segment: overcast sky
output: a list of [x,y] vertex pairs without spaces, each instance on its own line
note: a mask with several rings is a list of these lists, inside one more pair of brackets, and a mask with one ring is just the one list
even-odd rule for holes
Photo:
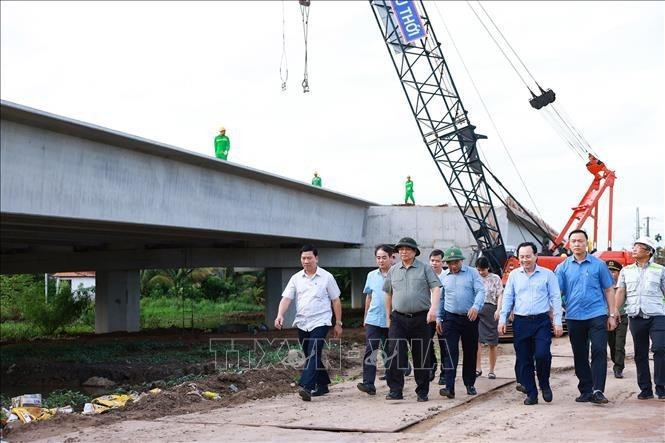
[[[453,201],[420,136],[368,3],[312,1],[309,22],[309,94],[302,93],[304,50],[302,27],[298,2],[115,2],[1,2],[1,93],[2,99],[213,156],[213,139],[222,124],[231,140],[230,161],[308,183],[316,169],[327,188],[381,204],[397,204],[403,200],[405,175],[413,176],[417,204],[436,205]],[[558,108],[564,110],[600,158],[616,173],[614,216],[614,249],[630,246],[636,231],[636,210],[639,206],[642,226],[649,216],[651,235],[665,234],[664,193],[665,159],[663,133],[665,127],[664,2],[486,2],[484,6],[542,86],[556,90]],[[583,161],[566,145],[540,112],[528,106],[528,92],[464,2],[425,2],[471,123],[490,138],[479,145],[489,167],[524,205],[536,211],[554,228],[561,229],[592,180]],[[445,21],[519,171],[515,171],[444,27]],[[284,7],[288,89],[281,92],[282,11]],[[607,209],[601,205],[600,247],[606,247]]]

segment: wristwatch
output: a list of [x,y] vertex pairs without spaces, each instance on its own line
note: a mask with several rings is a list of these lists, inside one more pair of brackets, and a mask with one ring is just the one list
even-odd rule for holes
[[341,321],[337,321],[336,324],[337,325],[341,327],[342,325],[343,327],[343,323]]

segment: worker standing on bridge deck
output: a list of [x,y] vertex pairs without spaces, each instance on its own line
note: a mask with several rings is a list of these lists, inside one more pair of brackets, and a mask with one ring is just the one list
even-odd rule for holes
[[407,179],[405,183],[405,198],[404,202],[406,205],[409,199],[410,199],[413,205],[415,205],[414,194],[413,196],[414,190],[414,186],[413,181],[412,181],[410,176],[407,176]]
[[342,333],[342,313],[339,288],[332,274],[318,266],[318,249],[311,245],[304,245],[300,252],[300,258],[303,270],[292,276],[283,292],[274,323],[275,329],[282,329],[285,314],[293,299],[296,303],[296,312],[294,324],[298,331],[298,339],[305,357],[305,365],[299,381],[300,388],[298,392],[303,401],[311,401],[311,397],[323,396],[329,392],[328,386],[331,381],[328,373],[322,361],[322,357],[325,340],[331,325],[333,311],[336,322],[332,333],[335,338],[340,337]]
[[219,131],[219,135],[216,136],[214,140],[215,154],[218,159],[227,160],[228,155],[230,148],[230,142],[229,137],[225,135],[226,131],[225,127],[221,127]]
[[314,177],[312,178],[311,183],[313,186],[322,187],[322,178],[319,176],[317,171],[314,172]]

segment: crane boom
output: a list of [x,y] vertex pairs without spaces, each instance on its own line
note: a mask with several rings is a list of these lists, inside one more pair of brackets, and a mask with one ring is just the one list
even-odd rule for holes
[[599,202],[605,191],[609,188],[609,208],[608,231],[608,250],[612,250],[612,224],[613,202],[613,187],[616,176],[614,171],[608,169],[604,163],[591,154],[589,154],[589,161],[586,165],[587,169],[594,177],[590,185],[577,206],[572,208],[572,213],[562,230],[554,241],[553,250],[556,248],[567,248],[567,242],[564,246],[563,240],[573,225],[575,229],[581,229],[588,218],[592,217],[594,221],[593,243],[593,249],[597,249],[598,219],[598,208]]
[[[423,2],[388,0],[370,0],[371,7],[423,140],[466,223],[472,233],[482,254],[488,258],[494,272],[500,273],[507,258],[504,244],[481,161],[478,156],[477,141],[486,137],[475,132],[455,86],[439,43],[432,27]],[[417,38],[409,41],[411,34]]]

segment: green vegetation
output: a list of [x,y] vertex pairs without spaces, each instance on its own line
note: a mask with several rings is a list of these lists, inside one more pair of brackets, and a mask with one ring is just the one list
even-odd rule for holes
[[47,398],[43,402],[43,406],[47,408],[54,408],[68,406],[72,406],[74,410],[78,411],[82,410],[85,403],[91,402],[92,398],[88,395],[79,391],[65,390],[57,390],[50,393]]
[[[245,323],[257,325],[263,322],[265,276],[263,272],[243,273],[234,273],[232,269],[218,268],[145,270],[141,272],[141,328],[146,329],[176,327],[187,328],[212,329],[224,324]],[[95,319],[93,293],[79,289],[72,298],[68,284],[63,284],[56,295],[55,282],[52,278],[48,282],[48,301],[45,295],[43,274],[0,276],[0,340],[20,340],[52,336],[56,334],[77,334],[94,333]]]

